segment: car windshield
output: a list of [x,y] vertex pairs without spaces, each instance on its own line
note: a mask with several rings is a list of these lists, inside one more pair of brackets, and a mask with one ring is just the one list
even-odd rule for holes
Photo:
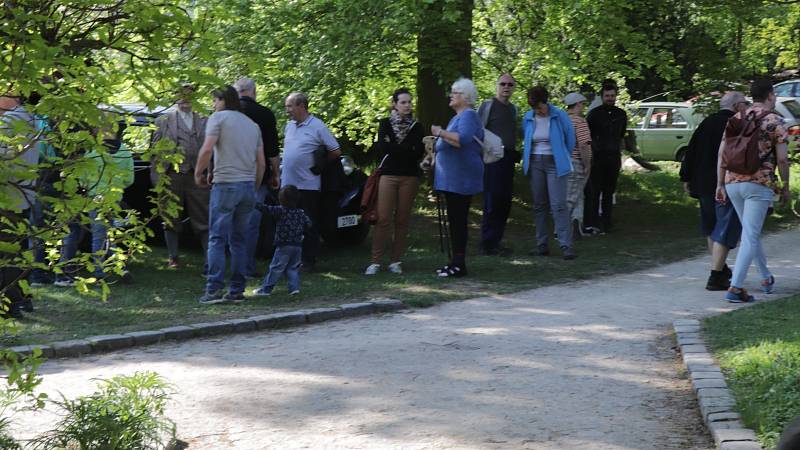
[[795,119],[800,118],[800,103],[794,100],[789,100],[782,102],[782,103]]

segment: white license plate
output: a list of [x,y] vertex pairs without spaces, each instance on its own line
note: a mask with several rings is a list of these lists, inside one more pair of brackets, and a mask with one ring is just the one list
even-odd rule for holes
[[344,216],[339,216],[337,219],[337,227],[340,228],[350,227],[358,225],[358,215],[348,215]]

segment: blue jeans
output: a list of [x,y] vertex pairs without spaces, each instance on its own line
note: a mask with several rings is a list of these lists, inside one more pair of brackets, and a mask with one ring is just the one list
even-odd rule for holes
[[262,286],[265,290],[271,291],[285,273],[288,281],[288,289],[290,293],[300,289],[300,279],[299,270],[301,263],[302,246],[298,245],[284,245],[276,247],[268,272],[263,281]]
[[533,209],[537,246],[546,246],[549,238],[549,230],[547,214],[549,209],[552,213],[558,239],[561,247],[571,247],[572,243],[570,220],[570,212],[567,204],[568,176],[557,177],[556,168],[553,156],[547,155],[532,155],[529,170],[529,178],[533,201]]
[[726,184],[725,188],[729,201],[733,204],[742,226],[742,232],[740,248],[736,260],[731,282],[731,287],[742,288],[750,265],[754,260],[760,272],[762,279],[770,279],[771,273],[768,268],[760,237],[767,211],[772,202],[773,194],[772,190],[764,185],[748,182]]
[[[43,228],[45,224],[45,215],[44,206],[37,196],[32,203],[30,210],[30,222],[33,227]],[[29,239],[29,246],[33,251],[33,259],[35,263],[44,264],[46,259],[44,244],[44,240],[34,237]],[[46,270],[39,268],[35,268],[31,272],[29,279],[30,283],[43,283],[47,281],[48,275]]]
[[[72,259],[76,256],[80,243],[83,237],[83,230],[79,222],[72,222],[68,224],[69,232],[62,240],[61,254],[59,260],[59,262],[63,263]],[[61,280],[68,279],[80,269],[73,266],[62,267],[63,273],[56,275],[56,280]]]
[[[262,214],[260,210],[254,208],[250,215],[247,226],[246,237],[246,250],[247,258],[245,270],[246,275],[257,273],[256,264],[256,255],[260,232],[260,226],[262,218]],[[256,192],[255,202],[260,204],[264,202],[269,189],[267,185],[262,185]]]
[[108,239],[108,228],[101,218],[98,218],[98,213],[95,209],[89,212],[89,216],[91,223],[90,229],[91,235],[91,250],[94,255],[95,269],[93,275],[96,277],[101,277],[105,274],[102,265],[110,249],[110,245]]
[[229,244],[231,256],[231,265],[230,292],[235,293],[243,292],[245,287],[246,233],[249,218],[255,204],[254,181],[229,183],[215,183],[211,189],[209,213],[209,236],[207,260],[208,264],[208,275],[206,291],[210,293],[223,289],[225,285],[224,279],[226,264],[225,246]]

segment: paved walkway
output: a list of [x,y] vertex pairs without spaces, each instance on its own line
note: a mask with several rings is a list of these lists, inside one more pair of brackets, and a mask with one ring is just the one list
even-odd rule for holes
[[[703,291],[707,268],[703,258],[624,275],[533,290],[513,295],[448,303],[427,309],[327,323],[279,332],[249,334],[155,346],[74,360],[51,361],[42,366],[44,391],[52,395],[59,391],[70,397],[92,391],[88,379],[155,369],[178,388],[169,415],[177,421],[179,436],[190,443],[190,449],[277,449],[300,448],[349,449],[451,449],[708,449],[714,446],[703,429],[687,382],[679,377],[680,370],[667,333],[673,319],[710,315],[731,309],[720,294]],[[777,294],[800,290],[800,230],[768,237],[765,248],[777,278]],[[44,429],[54,417],[47,412],[19,417],[16,428],[27,432]],[[747,282],[754,291],[757,277],[753,268]]]

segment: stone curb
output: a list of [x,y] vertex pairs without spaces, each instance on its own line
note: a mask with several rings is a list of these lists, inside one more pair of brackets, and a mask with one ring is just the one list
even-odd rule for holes
[[28,345],[11,347],[6,349],[25,356],[30,355],[35,349],[39,349],[45,358],[67,358],[128,348],[156,344],[167,340],[180,341],[196,338],[227,334],[234,334],[284,328],[333,320],[395,311],[407,307],[402,301],[385,299],[366,302],[343,304],[338,307],[312,309],[253,316],[247,318],[190,324],[163,328],[159,330],[150,330],[108,335],[92,336],[82,339],[62,341],[41,345]]
[[698,320],[683,319],[672,322],[684,364],[687,368],[693,389],[698,401],[703,420],[714,439],[717,448],[721,450],[763,450],[754,432],[743,425],[735,408],[735,401],[720,369],[709,352],[700,334],[700,324]]

